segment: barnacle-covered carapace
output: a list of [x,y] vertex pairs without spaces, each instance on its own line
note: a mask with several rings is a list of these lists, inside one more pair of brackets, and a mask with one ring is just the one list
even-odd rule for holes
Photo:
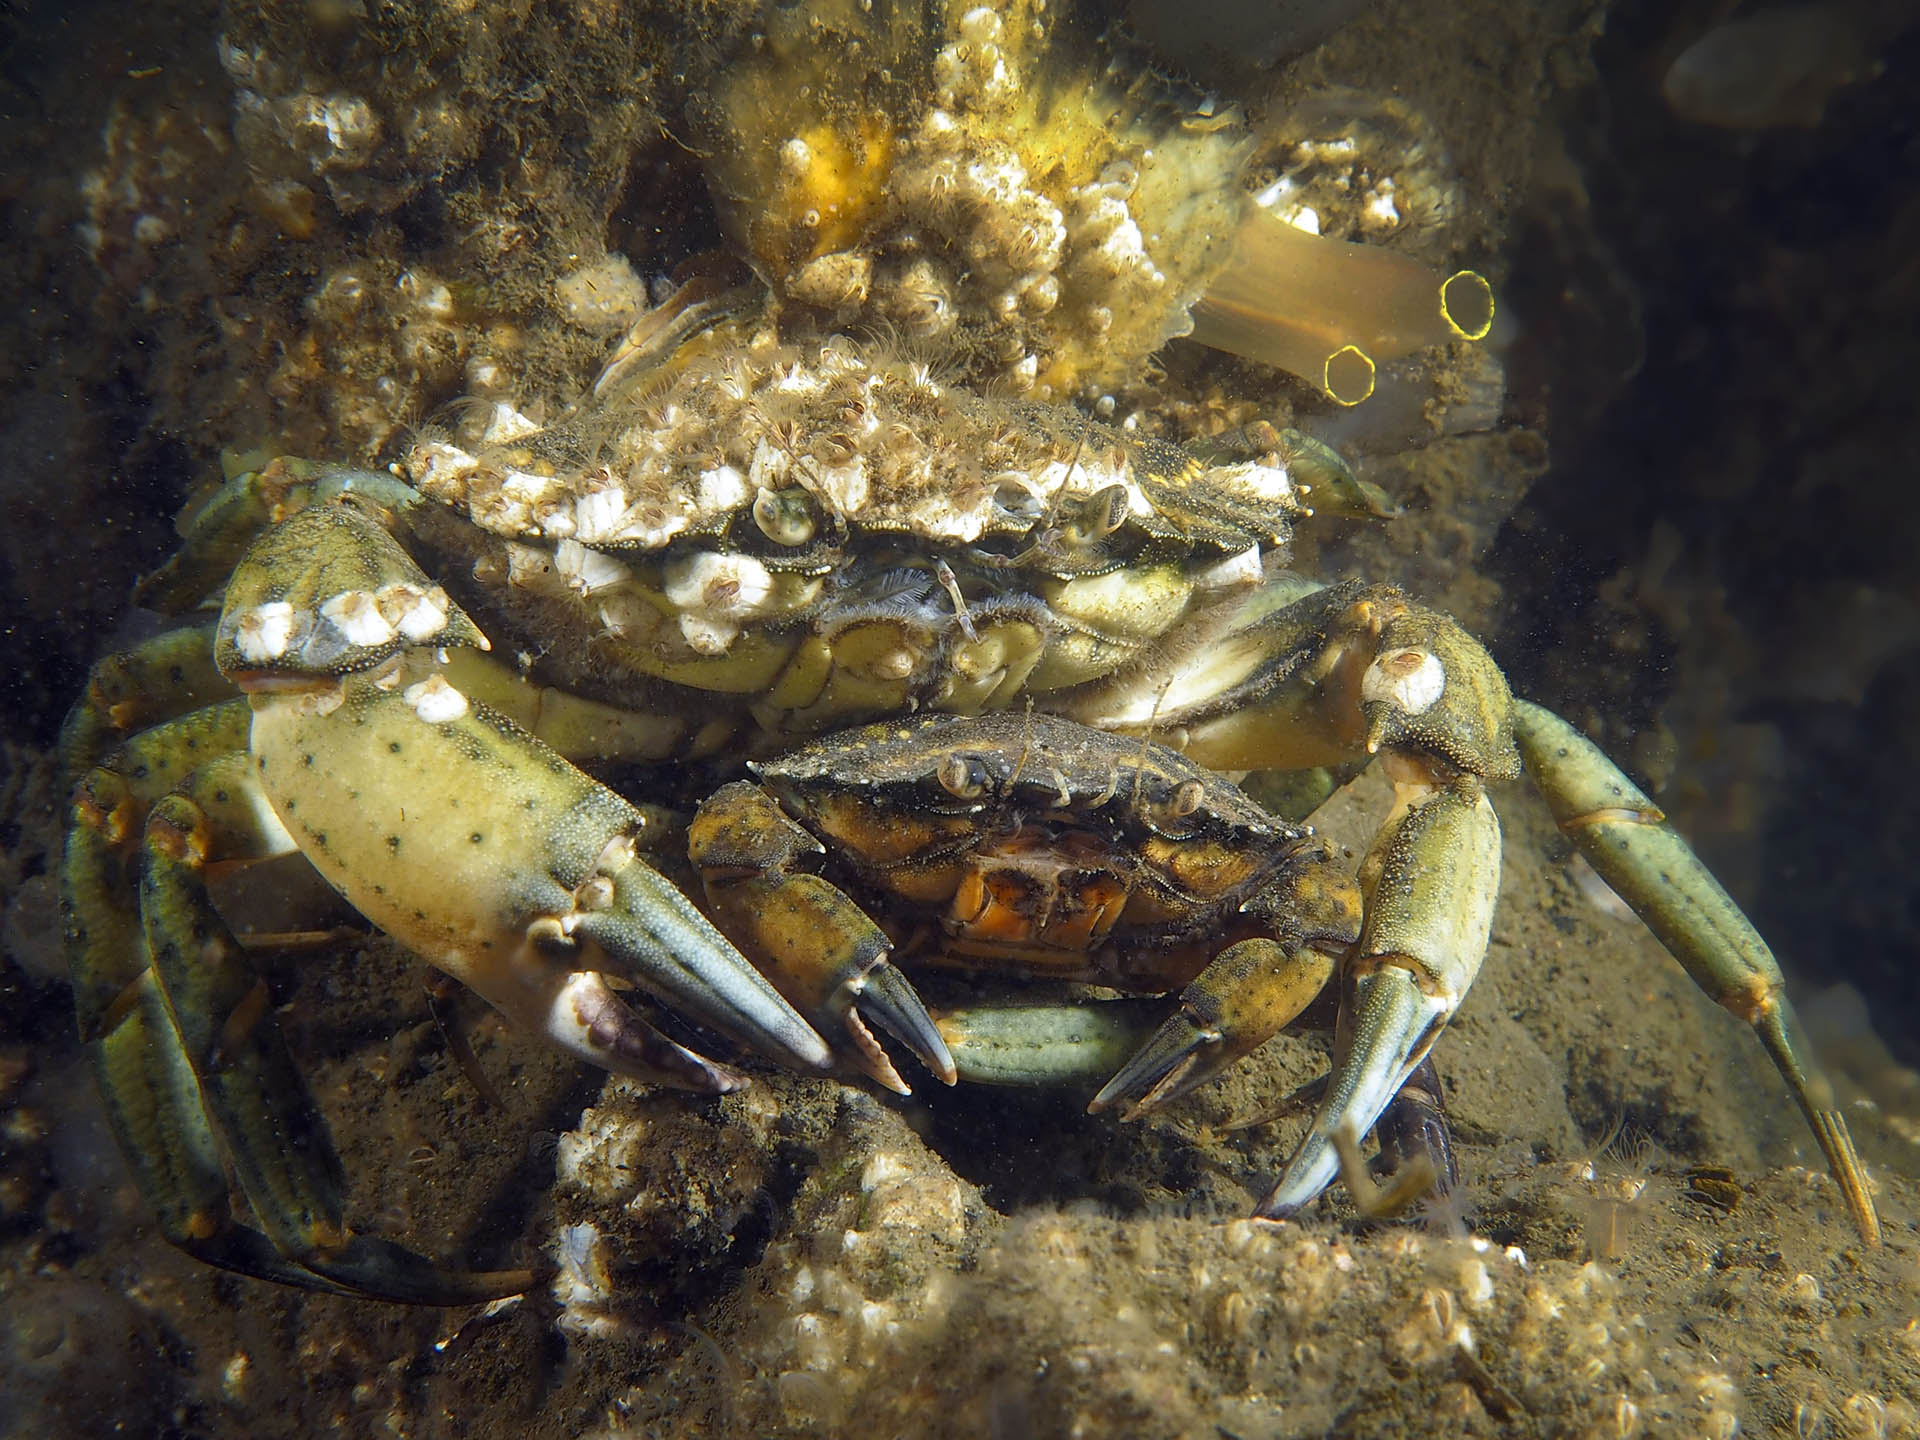
[[421,443],[408,461],[423,493],[444,504],[409,512],[427,548],[458,556],[481,583],[462,593],[484,618],[543,635],[543,669],[560,683],[632,704],[648,680],[679,687],[682,712],[699,714],[702,695],[750,705],[766,731],[798,735],[915,707],[972,712],[1080,689],[1221,633],[1282,561],[1302,502],[1295,457],[1333,458],[1301,436],[1269,433],[1235,459],[1204,466],[1179,447],[1131,437],[1071,411],[1016,401],[990,401],[945,382],[923,363],[839,338],[810,349],[788,346],[762,325],[627,396],[618,410],[536,433],[504,406],[484,414],[476,435]]

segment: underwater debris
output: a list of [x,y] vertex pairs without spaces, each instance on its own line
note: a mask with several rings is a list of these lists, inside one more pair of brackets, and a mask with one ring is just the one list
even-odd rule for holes
[[1867,54],[1857,23],[1840,6],[1827,4],[1788,4],[1754,11],[1716,26],[1689,45],[1669,66],[1661,86],[1668,104],[1681,119],[1722,128],[1753,130],[1797,126],[1810,128],[1819,125],[1833,92],[1862,78],[1867,69]]

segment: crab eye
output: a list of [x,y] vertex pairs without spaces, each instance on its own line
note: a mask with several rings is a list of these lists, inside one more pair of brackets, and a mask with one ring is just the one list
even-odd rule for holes
[[1205,785],[1199,780],[1190,780],[1178,786],[1165,800],[1151,805],[1146,820],[1159,833],[1176,836],[1190,833],[1193,827],[1183,824],[1201,810],[1206,797]]
[[1087,497],[1080,505],[1065,528],[1068,539],[1075,544],[1090,545],[1104,539],[1124,523],[1130,508],[1130,496],[1125,486],[1114,483]]
[[998,509],[1012,519],[1030,525],[1038,521],[1045,514],[1046,502],[1022,477],[1010,476],[1001,480],[993,490],[992,501]]
[[802,491],[796,490],[773,491],[763,488],[758,491],[751,512],[756,525],[767,538],[783,546],[799,546],[809,541],[815,533],[815,524]]
[[984,793],[988,777],[986,769],[979,759],[959,754],[950,754],[942,759],[936,773],[936,778],[943,789],[956,798],[969,800],[978,798]]

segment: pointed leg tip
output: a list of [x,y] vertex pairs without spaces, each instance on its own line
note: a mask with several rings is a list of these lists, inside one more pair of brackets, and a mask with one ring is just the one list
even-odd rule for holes
[[1278,1193],[1277,1187],[1254,1208],[1251,1218],[1273,1222],[1289,1220],[1298,1214],[1304,1206],[1300,1204],[1282,1202],[1278,1200]]
[[484,1272],[450,1268],[393,1242],[369,1235],[352,1235],[342,1245],[302,1257],[299,1263],[329,1287],[338,1287],[361,1297],[398,1303],[437,1306],[456,1306],[486,1303],[526,1292],[534,1283],[533,1271],[524,1269]]
[[1840,1111],[1832,1109],[1811,1109],[1809,1115],[1815,1135],[1835,1182],[1839,1186],[1863,1243],[1870,1248],[1878,1248],[1883,1242],[1882,1230],[1872,1195],[1871,1183],[1859,1158],[1844,1116]]

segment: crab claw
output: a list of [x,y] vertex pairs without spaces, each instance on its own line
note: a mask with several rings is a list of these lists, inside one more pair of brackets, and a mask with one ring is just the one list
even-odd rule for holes
[[1196,1088],[1285,1028],[1318,996],[1360,929],[1362,908],[1357,889],[1324,843],[1308,839],[1294,847],[1286,862],[1240,910],[1249,921],[1268,927],[1269,933],[1241,940],[1222,949],[1183,990],[1178,1008],[1093,1099],[1088,1109],[1096,1113],[1119,1101],[1131,1102],[1122,1117],[1130,1120]]
[[689,856],[703,876],[710,909],[735,942],[772,978],[773,984],[823,1032],[844,1034],[853,1061],[876,1081],[899,1094],[911,1093],[869,1026],[870,1021],[902,1043],[947,1085],[958,1078],[949,1049],[912,985],[890,961],[891,941],[847,895],[819,876],[795,869],[802,859],[822,852],[821,844],[789,818],[770,794],[749,781],[724,786],[703,805],[689,829]]
[[1342,1008],[1333,1074],[1305,1139],[1255,1215],[1279,1219],[1300,1210],[1330,1183],[1340,1166],[1333,1138],[1347,1126],[1357,1136],[1368,1131],[1428,1051],[1477,974],[1487,946],[1499,880],[1500,832],[1492,807],[1476,783],[1466,780],[1425,794],[1407,793],[1365,867],[1378,870],[1365,928],[1350,967],[1351,995]]
[[941,1033],[915,990],[898,968],[883,961],[847,984],[857,1016],[877,1023],[909,1049],[948,1086],[957,1082],[956,1066]]
[[[616,841],[599,868],[611,882],[612,905],[575,916],[571,934],[590,941],[618,962],[615,968],[692,1022],[734,1037],[769,1059],[799,1069],[824,1069],[830,1057],[822,1039],[674,886]],[[654,1034],[601,984],[596,997],[589,985],[575,985],[581,998],[601,1001],[586,1021],[606,1025],[616,1053],[687,1077],[666,1082],[692,1089],[729,1091],[744,1085],[745,1079]],[[597,1062],[619,1070],[608,1058]]]
[[1090,1102],[1088,1110],[1095,1113],[1127,1101],[1123,1119],[1132,1119],[1194,1089],[1286,1027],[1319,993],[1334,969],[1333,956],[1305,945],[1290,950],[1274,939],[1254,938],[1235,943],[1215,957],[1182,993],[1179,1007]]

